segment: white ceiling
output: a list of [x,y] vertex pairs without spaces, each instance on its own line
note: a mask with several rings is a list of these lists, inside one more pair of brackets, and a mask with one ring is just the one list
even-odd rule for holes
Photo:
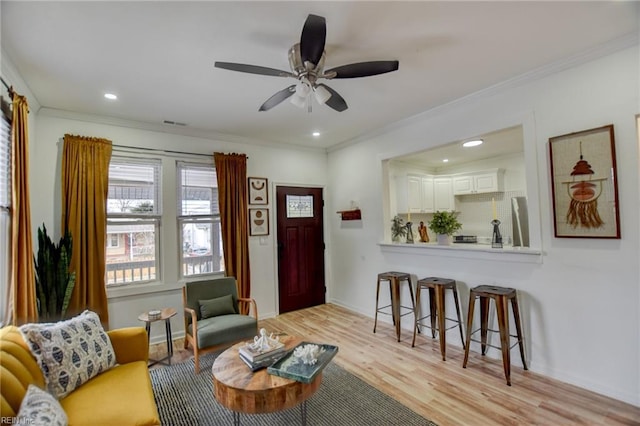
[[[281,143],[326,148],[384,130],[386,126],[512,78],[571,57],[586,54],[638,34],[637,2],[618,1],[600,2],[306,2],[241,2],[151,2],[32,2],[0,1],[2,49],[43,108],[124,119],[161,127],[164,120],[186,123],[186,128],[164,127],[167,131],[258,143]],[[258,107],[273,94],[295,82],[291,79],[240,73],[214,68],[214,61],[238,62],[288,70],[287,49],[299,41],[303,23],[310,12],[327,18],[326,69],[345,64],[373,60],[399,60],[399,71],[367,78],[334,80],[325,82],[345,98],[350,108],[342,113],[316,104],[310,114],[286,101],[267,112],[258,112]],[[102,94],[108,91],[119,95],[118,101],[106,101]],[[310,135],[314,129],[323,133],[318,139]]]
[[[524,144],[522,126],[516,126],[510,128],[497,130],[480,136],[464,140],[452,142],[442,146],[403,156],[395,157],[394,160],[410,164],[420,168],[436,171],[450,167],[456,167],[471,162],[511,155],[524,152]],[[462,146],[465,141],[479,139],[484,142],[479,146],[467,147]],[[447,162],[443,162],[446,158]]]

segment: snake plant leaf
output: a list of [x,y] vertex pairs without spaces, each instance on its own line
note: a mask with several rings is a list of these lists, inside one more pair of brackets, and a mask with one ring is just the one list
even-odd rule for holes
[[65,317],[75,284],[75,272],[69,271],[72,253],[72,239],[68,230],[60,240],[59,245],[54,244],[47,233],[44,223],[38,230],[38,252],[34,259],[34,263],[36,275],[36,290],[38,313],[41,321],[57,321]]

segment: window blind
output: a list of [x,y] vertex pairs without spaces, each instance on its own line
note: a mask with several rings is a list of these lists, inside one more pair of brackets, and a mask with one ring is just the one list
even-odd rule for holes
[[0,208],[8,209],[11,205],[11,145],[10,124],[5,114],[1,114],[0,143]]

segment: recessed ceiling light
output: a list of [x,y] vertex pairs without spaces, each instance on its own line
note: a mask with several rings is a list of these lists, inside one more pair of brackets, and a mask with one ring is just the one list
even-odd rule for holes
[[319,131],[315,131],[311,134],[315,137],[316,137],[320,136],[320,132]]
[[483,140],[479,139],[478,140],[474,140],[468,141],[464,143],[463,144],[464,147],[472,147],[480,145],[483,143]]
[[117,95],[110,93],[105,93],[104,96],[107,99],[111,100],[115,100],[117,99]]
[[449,162],[449,159],[446,159],[446,158],[441,161],[445,163]]

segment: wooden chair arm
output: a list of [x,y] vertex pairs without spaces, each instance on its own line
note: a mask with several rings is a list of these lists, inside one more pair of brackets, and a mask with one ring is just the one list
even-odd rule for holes
[[[196,311],[190,308],[185,306],[184,309],[185,314],[190,314],[191,319],[192,329],[192,334],[195,338],[197,335],[197,315]],[[188,320],[187,315],[185,315],[184,319],[185,323],[185,334],[188,334]]]
[[249,303],[250,309],[249,315],[253,309],[253,315],[256,320],[258,320],[258,316],[257,305],[254,299],[250,298],[238,298],[238,302]]

